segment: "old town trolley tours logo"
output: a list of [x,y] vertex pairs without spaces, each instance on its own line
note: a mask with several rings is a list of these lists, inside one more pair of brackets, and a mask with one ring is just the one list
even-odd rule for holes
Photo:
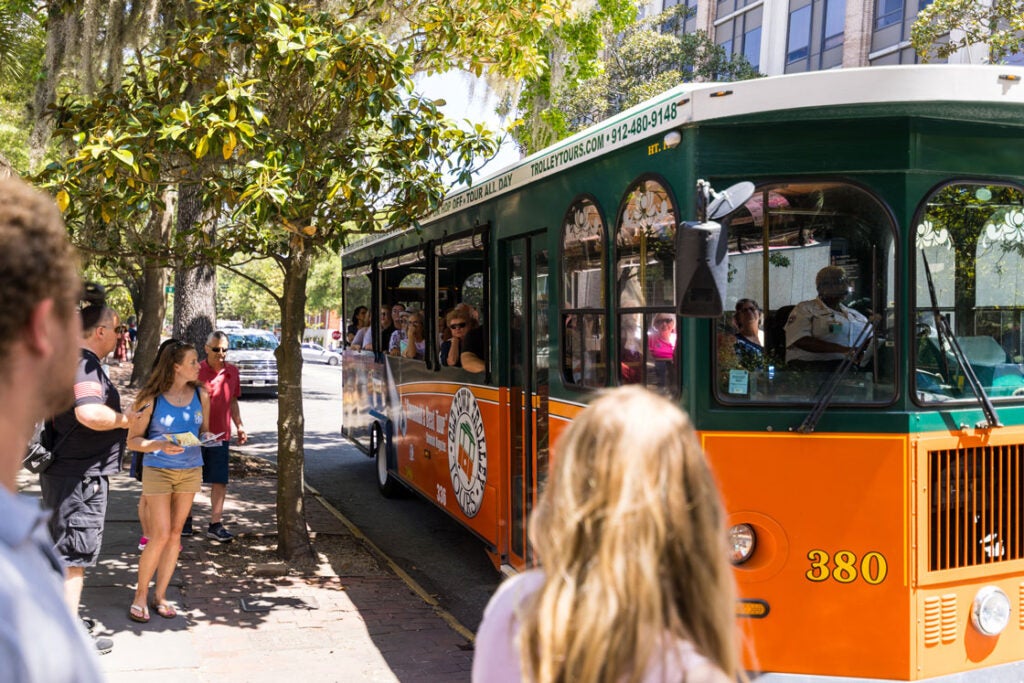
[[487,458],[484,425],[476,399],[468,388],[462,387],[453,397],[447,425],[447,445],[450,475],[452,486],[460,507],[466,516],[472,518],[479,512],[487,476]]

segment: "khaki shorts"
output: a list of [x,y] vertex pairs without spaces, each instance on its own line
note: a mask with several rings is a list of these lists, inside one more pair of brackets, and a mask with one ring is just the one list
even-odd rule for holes
[[150,467],[144,467],[142,477],[143,495],[154,495],[176,493],[197,493],[201,490],[202,476],[202,468],[170,469]]

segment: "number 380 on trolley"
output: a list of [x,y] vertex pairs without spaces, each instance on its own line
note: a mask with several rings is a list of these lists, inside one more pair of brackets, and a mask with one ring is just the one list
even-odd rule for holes
[[364,305],[373,312],[372,339],[343,359],[343,434],[376,460],[379,487],[386,496],[407,488],[429,499],[476,534],[498,568],[523,569],[533,561],[525,522],[544,483],[561,432],[603,387],[635,383],[672,397],[691,414],[725,497],[740,600],[736,612],[747,639],[747,666],[768,681],[801,679],[1024,681],[1024,143],[1024,70],[1012,67],[947,65],[838,70],[723,84],[684,84],[519,162],[450,197],[417,228],[364,239],[343,251],[345,311]]

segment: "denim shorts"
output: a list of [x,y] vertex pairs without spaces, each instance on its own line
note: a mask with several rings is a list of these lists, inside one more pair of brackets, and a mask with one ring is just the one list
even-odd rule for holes
[[214,484],[227,484],[229,477],[229,442],[222,442],[218,445],[202,448],[203,461],[202,476],[203,483]]
[[102,542],[109,487],[108,477],[104,476],[64,476],[48,475],[44,472],[40,476],[43,505],[53,511],[48,526],[57,552],[69,567],[91,567],[96,565]]

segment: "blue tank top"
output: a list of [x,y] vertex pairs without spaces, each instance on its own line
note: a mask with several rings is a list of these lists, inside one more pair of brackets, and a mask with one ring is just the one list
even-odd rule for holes
[[[188,405],[183,407],[174,406],[161,395],[156,398],[147,438],[156,440],[166,434],[174,434],[189,432],[198,438],[203,421],[202,406],[197,390]],[[144,454],[143,466],[167,469],[189,469],[203,466],[201,446],[186,446],[183,453],[171,455],[161,450]]]

